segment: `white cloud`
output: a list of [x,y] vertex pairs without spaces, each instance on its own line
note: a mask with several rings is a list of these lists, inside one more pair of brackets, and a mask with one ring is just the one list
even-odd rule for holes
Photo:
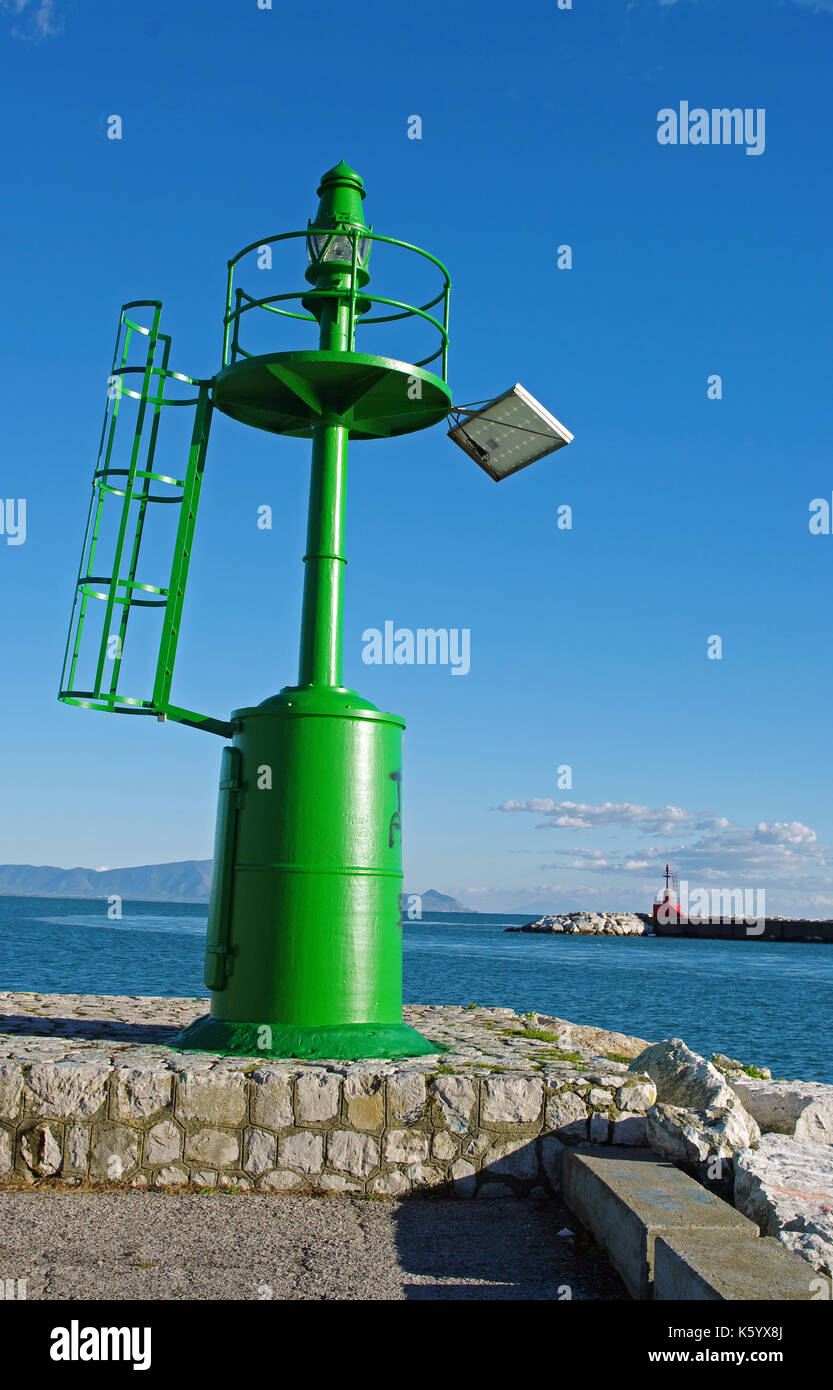
[[670,835],[683,830],[697,830],[725,826],[730,822],[703,812],[690,812],[672,805],[657,808],[630,803],[615,803],[591,804],[554,801],[550,799],[534,799],[527,801],[508,801],[497,809],[506,812],[530,812],[544,815],[546,819],[536,828],[573,829],[595,829],[624,825],[634,826],[645,835]]
[[0,0],[3,10],[11,14],[14,20],[11,29],[12,37],[27,40],[39,40],[55,36],[63,31],[63,21],[55,14],[55,0]]

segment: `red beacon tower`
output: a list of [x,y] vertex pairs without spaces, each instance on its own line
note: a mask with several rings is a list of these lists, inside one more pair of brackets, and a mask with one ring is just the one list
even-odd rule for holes
[[665,869],[665,887],[659,900],[654,902],[652,908],[652,916],[655,921],[666,923],[683,920],[679,902],[679,882],[677,873],[671,870],[667,863]]

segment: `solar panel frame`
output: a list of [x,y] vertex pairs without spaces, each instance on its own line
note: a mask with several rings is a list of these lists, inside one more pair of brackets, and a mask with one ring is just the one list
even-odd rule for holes
[[[476,411],[468,412],[449,429],[448,436],[483,468],[493,480],[500,481],[545,456],[572,442],[574,435],[520,384],[520,382]],[[495,467],[495,457],[500,452],[505,465],[508,456],[513,457],[510,466]],[[489,457],[481,457],[479,451],[483,451]]]

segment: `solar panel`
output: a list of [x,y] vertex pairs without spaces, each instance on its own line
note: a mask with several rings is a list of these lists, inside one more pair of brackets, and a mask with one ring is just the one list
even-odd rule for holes
[[497,482],[571,442],[575,436],[521,385],[517,384],[509,390],[476,411],[454,411],[460,417],[448,432],[449,437],[482,467]]

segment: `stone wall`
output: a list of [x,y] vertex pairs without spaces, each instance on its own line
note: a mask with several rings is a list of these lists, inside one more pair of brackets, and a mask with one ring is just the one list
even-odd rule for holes
[[627,1060],[646,1046],[642,1041],[533,1014],[519,1016],[507,1009],[435,1007],[406,1008],[406,1020],[449,1050],[434,1057],[393,1061],[316,1063],[172,1052],[164,1040],[206,1009],[206,1001],[8,994],[0,994],[0,1185],[43,1182],[69,1184],[117,1182],[139,1187],[188,1186],[393,1196],[428,1189],[484,1197],[559,1191],[563,1148],[586,1141],[637,1146],[645,1143],[645,1112],[656,1098],[653,1081],[627,1072]]

